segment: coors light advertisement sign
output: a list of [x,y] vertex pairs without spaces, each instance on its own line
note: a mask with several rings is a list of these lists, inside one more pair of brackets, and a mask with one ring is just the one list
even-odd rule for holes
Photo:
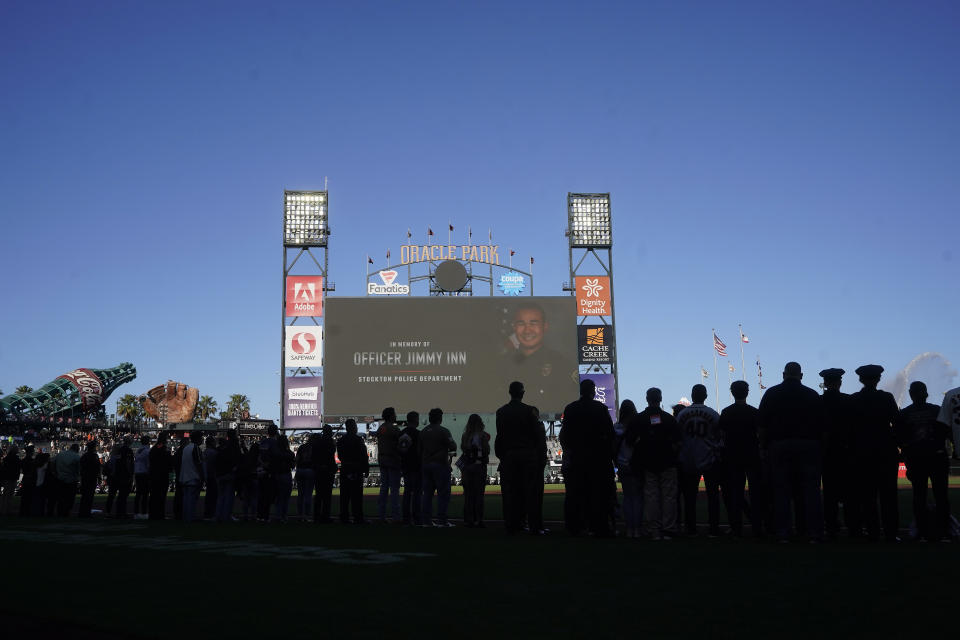
[[301,428],[318,428],[322,426],[321,407],[321,376],[316,376],[286,376],[285,394],[283,400],[284,417],[283,421],[284,427]]
[[81,368],[62,375],[57,377],[70,381],[78,390],[81,398],[82,409],[92,409],[102,404],[103,398],[103,385],[99,378],[89,369]]

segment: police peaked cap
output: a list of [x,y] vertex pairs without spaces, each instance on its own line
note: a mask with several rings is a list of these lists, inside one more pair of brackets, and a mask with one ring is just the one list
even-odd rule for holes
[[866,378],[879,378],[884,370],[882,366],[871,364],[869,365],[864,365],[856,369],[856,374],[861,377]]
[[823,370],[819,372],[819,376],[825,379],[830,379],[841,378],[845,374],[845,370],[838,368],[829,368]]

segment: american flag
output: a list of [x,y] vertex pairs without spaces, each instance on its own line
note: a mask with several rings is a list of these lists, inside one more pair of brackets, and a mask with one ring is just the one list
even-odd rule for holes
[[726,346],[724,342],[714,332],[713,336],[715,349],[720,357],[727,357]]

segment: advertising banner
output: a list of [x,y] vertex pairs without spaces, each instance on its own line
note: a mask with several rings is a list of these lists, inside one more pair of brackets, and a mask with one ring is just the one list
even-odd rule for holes
[[286,276],[286,316],[322,316],[322,293],[323,289],[322,276]]
[[286,376],[286,382],[285,395],[283,401],[284,421],[284,428],[318,428],[322,426],[321,402],[322,392],[322,381],[320,376]]
[[76,387],[79,392],[81,400],[81,405],[83,409],[91,409],[99,406],[102,402],[104,397],[103,392],[104,391],[103,384],[94,372],[89,369],[81,368],[59,376],[58,379],[66,379]]
[[492,413],[509,400],[508,387],[512,381],[522,381],[527,391],[523,401],[539,408],[541,414],[557,414],[579,394],[574,298],[566,297],[400,297],[328,298],[326,302],[324,368],[327,415],[377,415],[384,407],[393,406],[402,414],[409,410],[424,412],[436,406],[448,413]]
[[610,304],[610,278],[606,276],[575,276],[575,284],[578,316],[611,315]]
[[593,380],[596,386],[595,399],[606,405],[613,421],[616,422],[617,418],[617,413],[615,387],[615,378],[613,374],[600,373],[580,374],[580,381],[587,379]]
[[613,327],[606,325],[578,325],[579,364],[611,364],[613,357]]
[[378,274],[382,282],[382,285],[375,282],[368,282],[367,289],[368,295],[409,295],[410,290],[410,286],[394,282],[399,272],[395,270],[381,270]]
[[322,327],[313,325],[294,325],[285,327],[285,367],[319,367],[323,364],[321,358],[322,352]]

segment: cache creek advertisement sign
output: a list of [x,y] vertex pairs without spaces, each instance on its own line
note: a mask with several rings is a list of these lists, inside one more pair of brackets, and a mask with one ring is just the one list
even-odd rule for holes
[[597,325],[590,326],[578,325],[579,364],[611,364],[613,356],[613,326]]
[[321,413],[322,381],[320,376],[287,376],[285,380],[285,392],[283,400],[284,426],[296,428],[318,428],[322,427]]
[[571,297],[524,297],[336,298],[326,298],[324,335],[325,413],[331,415],[377,415],[384,407],[393,406],[401,413],[414,409],[424,414],[435,406],[448,413],[493,412],[509,400],[508,387],[514,379],[524,383],[526,390],[524,402],[538,407],[543,414],[557,414],[579,394],[576,337],[576,300]]

